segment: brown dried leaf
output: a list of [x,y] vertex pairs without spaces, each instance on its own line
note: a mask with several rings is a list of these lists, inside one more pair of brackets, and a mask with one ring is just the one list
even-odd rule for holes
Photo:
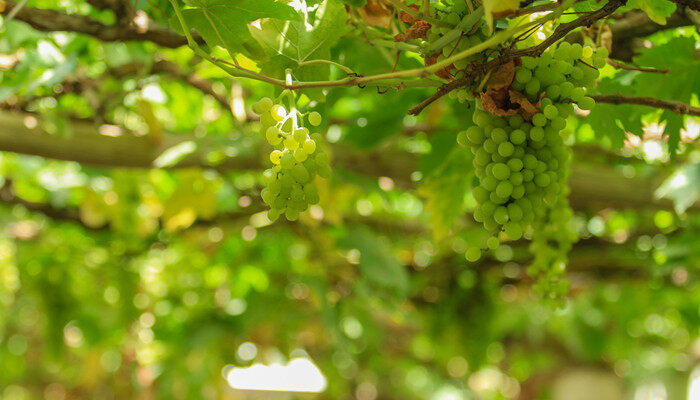
[[[454,69],[454,68],[453,64],[449,66],[435,72],[435,75],[443,79],[448,80],[450,81],[454,79],[450,73],[448,72],[452,69]],[[437,54],[430,57],[426,57],[425,60],[425,65],[428,66],[432,65],[436,63],[438,58],[438,54]]]
[[417,21],[407,30],[398,34],[394,38],[394,42],[401,42],[413,39],[422,38],[426,38],[428,30],[431,28],[431,24],[424,21],[420,20]]
[[513,115],[518,110],[506,110],[509,104],[508,93],[508,88],[511,84],[515,75],[515,66],[512,60],[497,69],[491,76],[485,92],[481,93],[482,104],[485,110],[490,113],[498,116]]
[[377,26],[385,28],[389,27],[391,19],[391,11],[375,0],[367,0],[365,7],[358,9],[358,13],[366,24],[370,26]]
[[515,74],[515,63],[511,61],[507,63],[500,66],[498,70],[493,73],[489,81],[487,86],[487,90],[502,90],[509,87],[513,81]]
[[501,116],[506,116],[513,115],[518,113],[517,109],[507,109],[501,108],[504,106],[501,100],[497,100],[486,92],[482,92],[480,96],[484,110],[494,115]]
[[[412,24],[416,22],[417,20],[412,16],[404,11],[399,12],[399,17],[401,21],[407,24]],[[410,8],[416,11],[420,11],[419,6],[415,4],[409,6],[409,9]]]
[[[529,101],[526,96],[519,92],[511,89],[509,93],[511,103],[520,105],[520,108],[516,110],[525,120],[530,121],[534,115],[538,112],[538,108]],[[538,107],[540,102],[538,100]]]
[[540,97],[535,105],[529,101],[527,97],[523,94],[510,88],[515,75],[515,63],[512,61],[504,65],[494,72],[487,86],[487,90],[480,95],[484,110],[494,115],[501,116],[506,116],[518,114],[522,115],[524,119],[530,121],[537,112],[541,106],[541,101],[545,93],[541,93]]

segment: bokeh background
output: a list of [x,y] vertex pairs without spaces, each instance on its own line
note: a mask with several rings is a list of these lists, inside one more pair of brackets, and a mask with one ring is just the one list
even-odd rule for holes
[[[328,90],[325,102],[316,106],[326,119],[321,128],[335,173],[331,179],[318,181],[322,201],[296,222],[268,221],[259,195],[268,149],[256,132],[257,121],[249,106],[274,90],[265,84],[232,79],[192,54],[180,35],[166,27],[171,14],[168,1],[154,0],[127,7],[119,1],[32,0],[0,31],[0,288],[0,399],[127,399],[464,399],[643,400],[700,399],[700,251],[698,119],[662,115],[654,109],[607,105],[570,120],[567,135],[574,152],[571,183],[576,242],[566,271],[572,289],[563,308],[553,308],[532,292],[527,241],[509,242],[476,264],[466,263],[463,253],[480,232],[470,213],[475,204],[469,192],[473,177],[469,151],[455,145],[455,134],[472,124],[470,108],[445,99],[414,118],[404,112],[432,92],[419,89],[379,93],[371,87]],[[663,25],[630,8],[611,21],[615,57],[653,67],[674,66],[663,78],[605,67],[598,90],[643,93],[698,104],[697,14],[678,8]],[[383,52],[348,33],[333,49],[332,56],[364,74],[419,65],[418,58]],[[664,129],[675,129],[681,152],[671,160]],[[17,4],[0,0],[5,17]]]

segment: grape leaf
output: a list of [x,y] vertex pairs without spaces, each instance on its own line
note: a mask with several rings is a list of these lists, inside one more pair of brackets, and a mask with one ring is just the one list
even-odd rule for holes
[[270,0],[191,0],[187,3],[195,8],[184,9],[182,13],[189,26],[197,30],[209,45],[223,47],[234,53],[245,51],[244,44],[251,39],[248,23],[263,18],[273,18],[279,20],[300,20],[299,14],[291,7],[281,2]]
[[441,165],[436,168],[424,181],[418,192],[427,198],[425,207],[430,213],[430,218],[434,236],[436,240],[441,240],[448,235],[457,218],[461,213],[465,194],[468,190],[472,176],[470,172],[471,154],[465,147],[454,146],[454,135],[450,135],[453,149]]
[[676,9],[676,5],[672,2],[668,0],[629,0],[628,5],[629,7],[638,8],[644,11],[648,15],[650,19],[658,24],[665,25],[666,23],[666,18],[670,16]]
[[[689,37],[677,37],[667,42],[642,51],[642,54],[634,59],[634,63],[647,67],[671,69],[667,74],[643,73],[636,71],[625,71],[617,73],[614,77],[601,79],[596,90],[602,93],[617,93],[633,96],[645,96],[689,103],[694,93],[700,92],[700,80],[696,78],[699,61],[694,58],[694,40]],[[683,116],[666,111],[659,113],[658,109],[642,106],[598,104],[586,120],[596,132],[604,132],[611,135],[614,144],[622,146],[625,130],[641,136],[643,127],[641,120],[645,114],[660,113],[658,123],[665,123],[664,134],[668,136],[669,152],[673,157],[680,141],[680,131],[683,126]]]
[[391,251],[391,246],[387,244],[384,239],[366,228],[357,227],[349,230],[348,234],[338,240],[338,245],[347,249],[356,249],[360,252],[359,267],[364,279],[378,287],[391,289],[403,295],[407,291],[409,280],[407,272],[405,268]]
[[[260,64],[263,73],[270,76],[283,78],[285,69],[294,68],[294,78],[298,80],[321,80],[328,79],[330,71],[329,64],[316,63],[299,67],[300,63],[311,60],[330,60],[330,50],[347,29],[346,24],[347,14],[345,8],[341,3],[334,0],[324,0],[314,11],[303,6],[304,21],[282,21],[270,19],[262,22],[259,29],[252,28],[252,35],[263,48],[263,52],[267,55],[268,59]],[[316,100],[322,100],[323,96],[320,89],[305,91],[309,96]]]

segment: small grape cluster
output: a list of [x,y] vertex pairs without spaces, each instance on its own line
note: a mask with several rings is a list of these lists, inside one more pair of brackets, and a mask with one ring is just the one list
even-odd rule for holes
[[502,230],[510,240],[518,240],[528,231],[535,237],[552,210],[558,209],[566,195],[570,151],[559,134],[566,126],[566,118],[574,112],[573,101],[582,109],[591,109],[595,104],[592,98],[586,96],[583,87],[594,83],[598,75],[597,68],[603,66],[607,55],[603,49],[598,51],[576,44],[563,43],[557,47],[550,49],[539,58],[525,57],[521,59],[522,64],[517,67],[512,89],[523,92],[539,111],[527,121],[519,114],[502,117],[493,115],[483,110],[479,101],[472,117],[475,125],[460,133],[457,139],[461,145],[469,145],[474,155],[473,163],[479,183],[471,192],[478,204],[474,212],[474,218],[492,234],[482,246],[469,247],[465,255],[468,261],[476,261],[481,257],[483,248],[495,249],[500,246],[499,234]]
[[[263,172],[265,187],[261,192],[262,200],[271,207],[267,217],[273,222],[283,214],[290,222],[298,219],[300,213],[306,210],[311,205],[320,201],[317,188],[313,182],[317,175],[327,179],[331,173],[328,157],[319,145],[322,136],[318,133],[309,134],[309,130],[301,125],[304,116],[293,108],[288,112],[282,104],[275,104],[270,98],[264,97],[253,105],[253,111],[260,115],[261,135],[274,147],[269,158],[274,166]],[[314,111],[305,116],[310,126],[316,127],[322,123],[322,116]]]

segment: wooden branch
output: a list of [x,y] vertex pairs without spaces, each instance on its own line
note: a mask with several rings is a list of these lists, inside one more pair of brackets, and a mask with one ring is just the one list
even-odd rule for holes
[[431,96],[417,105],[408,110],[406,114],[418,116],[422,111],[422,110],[431,104],[435,101],[447,94],[453,90],[464,86],[473,82],[474,77],[472,75],[466,76],[468,77],[458,79],[452,82],[446,84],[442,86]]
[[639,97],[627,96],[620,94],[606,94],[601,95],[590,95],[597,103],[622,104],[632,104],[653,107],[662,109],[666,109],[678,114],[684,114],[696,116],[700,116],[700,107],[695,107],[678,101],[666,100],[648,97]]
[[653,73],[667,74],[670,70],[670,68],[659,69],[647,67],[631,66],[622,63],[609,58],[605,61],[613,67],[619,69],[634,71],[638,71],[642,72]]
[[[108,25],[84,15],[76,14],[67,14],[54,10],[28,7],[24,7],[15,15],[15,20],[22,21],[28,24],[37,30],[46,32],[57,31],[66,31],[86,34],[103,41],[150,41],[164,47],[175,48],[187,45],[186,38],[166,27],[160,26],[150,20],[147,30],[141,30],[132,24],[124,25],[117,24],[113,25]],[[6,0],[4,9],[0,14],[5,15],[11,12],[17,3],[11,0]],[[197,37],[198,42],[202,39]]]
[[692,10],[696,11],[700,11],[700,1],[698,0],[670,0],[675,3],[680,7],[686,7]]
[[[616,60],[631,61],[637,47],[637,42],[641,43],[641,39],[660,31],[694,25],[686,13],[681,10],[678,10],[667,19],[667,23],[663,25],[658,24],[651,20],[645,12],[641,11],[633,11],[625,13],[623,17],[614,21],[607,25],[611,30],[613,41],[610,57]],[[579,32],[567,34],[565,40],[572,43],[583,43],[582,36]],[[595,26],[592,32],[595,35]]]
[[[60,136],[51,134],[38,127],[31,129],[26,126],[25,118],[36,118],[29,114],[0,111],[0,150],[111,168],[154,168],[153,161],[166,149],[185,140],[198,141],[192,134],[165,134],[163,145],[156,145],[146,137],[134,135],[123,130],[119,136],[108,136],[98,133],[98,128],[89,123],[73,122],[69,134]],[[665,176],[659,176],[626,178],[611,167],[597,167],[587,164],[573,163],[570,181],[571,190],[570,201],[574,207],[581,210],[597,210],[608,207],[631,208],[661,208],[672,209],[673,205],[668,199],[655,199],[654,192]],[[334,166],[360,175],[375,178],[383,175],[392,178],[399,188],[413,189],[415,185],[410,175],[419,168],[418,156],[398,150],[380,149],[373,151],[358,151],[347,145],[334,144],[332,148]],[[215,169],[219,171],[238,170],[259,170],[266,167],[264,152],[250,152],[229,158],[220,164],[212,165],[206,162],[207,148],[201,146],[196,152],[186,157],[173,168],[199,167]],[[696,210],[700,209],[700,202],[690,208]]]

